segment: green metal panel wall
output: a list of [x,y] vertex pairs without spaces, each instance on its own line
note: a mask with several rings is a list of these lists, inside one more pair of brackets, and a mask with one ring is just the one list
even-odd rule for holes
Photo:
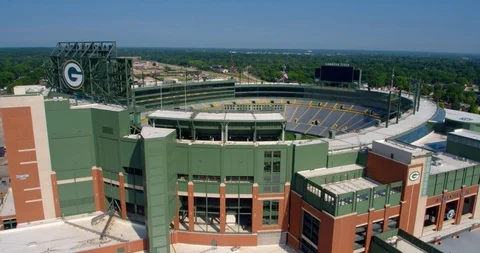
[[[292,161],[293,147],[286,145],[261,145],[257,146],[251,145],[211,145],[180,143],[175,143],[175,152],[176,156],[174,161],[176,169],[175,173],[180,174],[189,175],[189,180],[193,180],[193,176],[203,175],[206,176],[219,176],[221,181],[213,186],[209,182],[207,187],[206,183],[194,182],[198,191],[202,192],[206,190],[218,192],[220,182],[225,182],[225,178],[231,176],[253,177],[255,183],[262,185],[264,182],[264,151],[281,151],[280,178],[280,183],[276,184],[283,190],[283,185],[287,182],[291,182]],[[227,182],[227,189],[229,194],[239,193],[246,194],[251,193],[252,184],[244,183],[237,184]],[[179,188],[184,187],[179,180]]]
[[474,160],[480,162],[480,156],[477,155],[480,154],[480,148],[478,148],[471,146],[467,146],[467,145],[451,141],[447,141],[447,143],[446,152],[449,153],[453,154],[457,156],[463,157]]
[[357,163],[359,159],[359,152],[357,151],[353,151],[349,152],[333,154],[329,154],[328,157],[327,167],[335,167],[349,165],[353,164],[357,164]]
[[82,182],[74,182],[67,184],[62,184],[58,185],[59,197],[61,213],[65,216],[91,212],[95,211],[95,207],[94,202],[92,181],[84,181]]
[[432,175],[431,174],[429,178],[427,192],[428,196],[433,196],[441,194],[445,190],[451,191],[461,189],[461,185],[470,186],[476,185],[480,183],[480,165],[477,165],[457,170],[441,173]]
[[175,136],[175,132],[164,138],[144,139],[142,150],[144,155],[145,179],[146,191],[147,213],[147,224],[150,252],[169,252],[170,247],[169,242],[169,226],[177,211],[175,203],[175,189],[176,185],[174,148]]
[[294,160],[293,173],[304,170],[309,170],[317,168],[322,168],[327,167],[328,143],[317,143],[319,144],[303,145],[295,145],[294,152]]

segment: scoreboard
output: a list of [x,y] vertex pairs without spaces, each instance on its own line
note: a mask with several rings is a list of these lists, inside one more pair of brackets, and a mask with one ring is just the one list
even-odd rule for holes
[[315,80],[319,82],[334,83],[352,83],[359,80],[361,74],[361,70],[355,70],[354,67],[348,64],[330,63],[317,68],[315,68]]

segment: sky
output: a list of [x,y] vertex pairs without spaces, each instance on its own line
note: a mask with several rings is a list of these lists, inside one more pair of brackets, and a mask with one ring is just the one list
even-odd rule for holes
[[217,48],[321,49],[374,50],[466,53],[480,53],[480,0],[406,0],[396,1],[374,0],[316,0],[312,1],[256,0],[179,0],[175,1],[163,0],[150,1],[120,0],[113,1],[103,0],[60,1],[52,0],[3,0],[0,6],[0,47],[54,47],[58,41],[83,41],[116,40],[119,47],[174,47]]

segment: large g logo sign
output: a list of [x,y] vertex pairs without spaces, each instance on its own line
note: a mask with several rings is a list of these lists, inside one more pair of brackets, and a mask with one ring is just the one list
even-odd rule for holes
[[67,85],[72,89],[78,90],[82,87],[84,80],[83,75],[83,71],[79,63],[73,60],[69,60],[64,64],[63,73],[63,77]]
[[409,176],[409,180],[411,181],[415,181],[419,179],[420,175],[421,174],[417,171],[412,172]]

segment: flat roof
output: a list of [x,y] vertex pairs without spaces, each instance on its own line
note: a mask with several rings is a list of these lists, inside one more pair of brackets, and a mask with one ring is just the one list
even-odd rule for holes
[[141,136],[146,139],[155,138],[165,137],[172,133],[176,131],[175,129],[163,128],[156,128],[148,126],[146,126],[142,128],[141,132]]
[[312,178],[326,175],[338,173],[351,171],[361,169],[365,168],[364,167],[360,165],[356,164],[353,164],[349,165],[341,166],[329,168],[321,168],[310,170],[300,171],[297,173],[307,178]]
[[459,129],[452,132],[447,133],[450,135],[454,135],[466,138],[471,139],[478,141],[480,141],[480,133],[478,132],[473,131],[465,129]]
[[[431,167],[430,174],[437,174],[446,172],[460,169],[476,165],[480,164],[479,163],[465,158],[456,156],[448,153],[438,153],[434,155],[433,155]],[[435,163],[434,159],[440,161],[436,163]]]
[[72,106],[71,109],[84,109],[88,108],[104,110],[120,112],[118,111],[124,111],[125,109],[124,107],[116,105],[110,104],[101,104],[95,103],[93,104],[86,104],[82,105]]
[[193,112],[178,111],[164,110],[158,110],[146,116],[148,117],[146,118],[165,119],[180,119],[184,120],[191,119],[193,114]]
[[330,183],[321,185],[323,188],[337,195],[353,192],[366,189],[370,189],[380,185],[380,184],[371,179],[367,178],[359,177],[361,178],[358,178]]
[[466,123],[480,124],[480,115],[466,112],[448,109],[445,109],[446,113],[446,119],[447,119],[459,122]]
[[215,113],[199,112],[194,118],[194,120],[201,121],[222,121],[222,123],[225,119],[225,113]]
[[395,141],[377,140],[379,141],[373,141],[395,148],[400,149],[407,152],[411,153],[413,157],[414,158],[418,156],[420,156],[428,154],[430,151],[424,149],[413,145],[410,145],[402,143]]
[[[55,251],[62,252],[74,252],[87,251],[122,243],[122,241],[109,237],[103,241],[98,240],[102,231],[106,223],[107,217],[102,221],[95,225],[90,225],[91,219],[95,216],[74,218],[67,221],[86,229],[84,229],[68,224],[59,219],[52,220],[28,225],[20,226],[15,229],[0,231],[0,248],[8,249],[8,252],[17,253],[29,252],[36,253],[51,252]],[[115,217],[112,221],[107,234],[116,238],[126,241],[134,241],[143,239],[147,237],[145,226],[120,219]]]
[[[427,122],[433,117],[437,109],[437,105],[433,102],[427,99],[421,98],[420,104],[421,109],[413,115],[413,111],[411,110],[402,114],[399,124],[395,124],[395,119],[392,119],[388,128],[383,127],[370,130],[363,131],[359,133],[352,133],[336,136],[336,139],[326,139],[329,144],[329,150],[335,150],[349,148],[362,145],[371,145],[374,140],[379,140],[394,137],[414,129],[419,126]],[[402,97],[406,97],[412,100],[412,97],[402,93]]]
[[245,113],[237,112],[200,112],[196,113],[192,112],[168,111],[162,110],[164,111],[157,111],[147,116],[148,118],[171,119],[180,119],[187,120],[192,119],[195,121],[201,121],[224,122],[273,122],[271,121],[280,122],[284,122],[285,120],[281,113],[261,113],[243,112]]
[[260,121],[281,121],[281,122],[285,121],[285,119],[282,115],[281,113],[253,113],[254,116],[257,122]]

